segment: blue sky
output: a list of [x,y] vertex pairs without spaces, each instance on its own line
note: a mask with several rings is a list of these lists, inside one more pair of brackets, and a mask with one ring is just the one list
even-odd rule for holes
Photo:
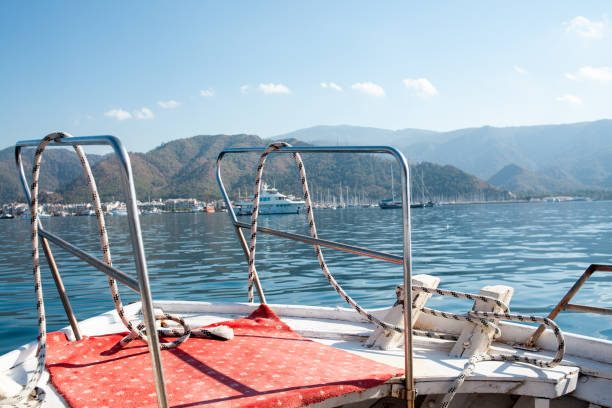
[[40,138],[50,131],[64,130],[76,135],[111,134],[121,137],[130,150],[146,151],[165,141],[201,134],[249,133],[269,137],[301,128],[319,125],[346,124],[394,129],[413,128],[444,130],[485,125],[502,126],[578,122],[612,117],[612,5],[609,1],[475,2],[272,2],[169,2],[30,2],[0,1],[0,149],[20,139]]

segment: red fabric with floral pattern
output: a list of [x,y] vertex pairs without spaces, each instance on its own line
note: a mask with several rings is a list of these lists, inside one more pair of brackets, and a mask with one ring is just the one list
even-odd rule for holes
[[[225,341],[191,338],[177,348],[161,351],[170,405],[176,407],[297,407],[319,402],[328,398],[377,386],[394,376],[402,374],[401,370],[338,349],[305,339],[290,329],[266,305],[262,305],[248,317],[222,323],[234,329],[234,339]],[[72,407],[156,407],[157,403],[150,359],[146,345],[141,341],[134,341],[120,349],[117,344],[124,334],[86,337],[77,343],[68,341],[63,333],[56,332],[48,334],[48,350],[47,365],[53,385]]]

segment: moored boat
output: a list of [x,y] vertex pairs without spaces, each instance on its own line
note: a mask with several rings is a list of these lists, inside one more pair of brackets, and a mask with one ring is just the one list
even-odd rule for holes
[[[294,214],[298,213],[303,209],[305,204],[303,200],[295,200],[280,192],[275,188],[263,183],[261,192],[261,196],[259,199],[259,214]],[[238,210],[238,215],[251,215],[253,212],[253,197],[249,198],[251,199],[235,202],[234,205]]]
[[402,202],[394,199],[395,198],[388,198],[390,199],[385,199],[380,201],[378,206],[382,209],[393,209],[402,208]]
[[[35,378],[40,389],[46,391],[46,406],[169,406],[266,406],[367,407],[494,406],[499,408],[612,405],[609,389],[612,384],[612,341],[561,333],[553,321],[529,315],[512,315],[508,308],[514,290],[506,286],[486,286],[478,295],[439,289],[440,279],[429,275],[412,275],[409,206],[402,207],[404,245],[402,256],[326,240],[317,235],[310,201],[305,170],[299,163],[311,235],[295,234],[258,227],[256,210],[250,223],[239,222],[231,208],[221,176],[221,159],[226,155],[252,152],[290,154],[325,152],[346,153],[388,153],[397,160],[407,181],[408,167],[402,154],[391,148],[294,147],[276,143],[266,149],[254,148],[229,149],[218,156],[217,180],[249,265],[248,303],[217,303],[152,300],[131,172],[123,172],[123,178],[138,281],[110,265],[110,252],[103,250],[104,262],[34,225],[33,243],[48,241],[67,250],[136,291],[142,300],[124,307],[116,302],[117,310],[77,323],[70,308],[66,308],[72,327],[48,335],[48,360],[45,371],[38,372],[41,344],[32,343],[0,357],[0,368],[7,378],[2,384],[24,383],[26,377]],[[255,267],[256,233],[267,233],[313,245],[324,275],[352,308],[268,304]],[[322,247],[402,265],[404,285],[396,288],[397,302],[391,307],[366,311],[354,302],[334,279],[322,256]],[[204,337],[190,338],[171,349],[160,352],[157,336],[129,344],[122,340],[125,323],[136,338],[143,334],[133,326],[143,318],[148,334],[157,331],[186,338],[187,327],[205,327],[197,333]],[[466,313],[462,315],[436,311],[425,307],[431,294],[466,299]],[[570,309],[569,298],[596,271],[612,271],[612,266],[592,265],[549,316],[552,320],[561,309]],[[113,145],[124,169],[129,169],[129,158],[117,139],[102,137],[85,139]],[[220,323],[232,329],[234,338],[217,339],[209,332]],[[99,217],[101,244],[108,249],[102,215]],[[535,327],[520,322],[543,323],[552,328],[538,334]],[[167,331],[155,324],[154,313],[164,320]],[[47,140],[63,137],[63,147],[72,140],[57,133]],[[250,246],[243,238],[244,229],[251,230]],[[28,141],[18,143],[16,158],[21,146],[37,145]],[[22,180],[26,197],[30,198],[27,181]],[[50,261],[50,272],[60,274]],[[255,304],[255,291],[262,305]],[[579,304],[571,310],[585,310]],[[405,181],[401,191],[409,191]],[[73,138],[75,144],[84,138]]]
[[119,207],[115,208],[108,212],[108,215],[119,216],[127,216],[128,212],[126,207],[120,206],[122,207]]

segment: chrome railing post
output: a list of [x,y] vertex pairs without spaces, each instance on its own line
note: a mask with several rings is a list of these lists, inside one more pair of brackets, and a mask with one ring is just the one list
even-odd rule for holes
[[409,169],[408,163],[403,155],[396,151],[395,157],[400,167],[402,188],[402,217],[403,239],[403,255],[404,289],[403,311],[404,325],[405,330],[404,335],[406,404],[407,408],[414,408],[416,396],[416,390],[414,381],[413,360],[413,346],[412,329],[413,325],[412,306],[412,286],[411,281],[412,269],[411,246],[411,231]]
[[[608,308],[601,308],[582,305],[575,305],[568,303],[595,271],[599,271],[612,272],[612,265],[591,264],[583,273],[579,279],[574,284],[549,314],[546,318],[553,320],[557,317],[560,312],[566,310],[571,310],[590,313],[596,313],[608,315],[612,315],[612,309]],[[525,347],[534,347],[537,341],[544,331],[546,327],[543,323],[537,329],[525,343]]]
[[158,404],[159,408],[165,408],[169,406],[166,389],[160,349],[160,343],[156,333],[152,296],[150,288],[146,260],[141,232],[132,170],[129,156],[127,151],[117,138],[109,136],[109,143],[117,155],[121,164],[123,185],[128,213],[128,220],[137,273],[141,299],[141,304],[145,325],[152,364]]
[[[220,188],[228,213],[230,217],[241,246],[245,255],[246,261],[248,262],[250,255],[250,251],[243,233],[241,229],[238,225],[238,222],[230,200],[222,180],[221,173],[221,161],[224,155],[223,150],[219,155],[217,161],[216,176],[217,182]],[[253,277],[256,289],[261,303],[267,304],[264,292],[256,269]]]

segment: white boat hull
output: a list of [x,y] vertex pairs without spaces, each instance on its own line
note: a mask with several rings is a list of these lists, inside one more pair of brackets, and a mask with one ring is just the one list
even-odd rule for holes
[[[548,401],[562,399],[568,402],[587,402],[603,406],[612,405],[612,342],[566,333],[567,351],[564,361],[568,363],[551,369],[543,369],[528,365],[503,362],[486,362],[478,364],[473,375],[467,378],[451,407],[467,406],[466,397],[495,401],[495,408],[512,407],[518,398]],[[403,349],[381,350],[364,347],[364,343],[375,327],[351,309],[286,305],[269,305],[282,320],[303,337],[399,368],[404,368]],[[414,345],[415,382],[418,394],[433,402],[447,391],[448,386],[461,371],[467,359],[448,356],[454,341],[416,337]],[[155,308],[187,319],[192,328],[246,316],[257,308],[258,304],[155,301]],[[26,378],[34,369],[36,344],[33,342],[0,357],[0,373],[23,384]],[[378,398],[397,396],[401,385],[396,378],[382,385],[363,392],[343,395],[317,404],[322,407],[339,406],[365,403],[368,407]],[[98,335],[125,331],[115,311],[111,311],[79,323],[83,335]],[[527,354],[531,353],[511,348],[509,344],[526,339],[534,329],[530,326],[501,322],[503,337],[491,347],[497,352]],[[417,322],[417,327],[441,330],[452,333],[462,331],[455,321],[421,314]],[[40,385],[47,391],[46,407],[67,406],[48,382],[48,374],[41,379]],[[553,356],[554,340],[551,333],[545,333],[539,344],[545,356]],[[131,321],[141,318],[139,302],[125,307]],[[373,313],[381,318],[390,309],[379,309]],[[64,328],[67,335],[72,336],[70,329]],[[501,402],[507,400],[510,406]],[[435,405],[420,405],[426,407]]]
[[[278,214],[296,214],[300,212],[304,207],[300,204],[284,204],[276,205],[278,204],[262,205],[260,203],[259,212],[260,215]],[[252,205],[247,206],[242,206],[238,208],[238,215],[251,215],[253,211]]]

